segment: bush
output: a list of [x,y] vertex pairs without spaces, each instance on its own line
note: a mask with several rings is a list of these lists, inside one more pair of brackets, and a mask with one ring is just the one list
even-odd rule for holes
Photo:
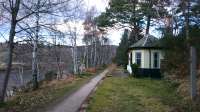
[[45,76],[45,80],[51,81],[52,80],[56,78],[57,74],[55,71],[50,71],[46,73]]
[[138,75],[139,77],[139,71],[138,73],[139,66],[140,65],[138,65],[134,63],[135,64],[131,64],[131,65],[133,76],[137,77]]
[[[188,77],[189,71],[189,64],[188,60],[190,55],[189,56],[190,50],[189,52],[188,44],[192,45],[196,48],[197,52],[197,57],[200,57],[200,37],[200,30],[199,26],[191,26],[190,29],[190,38],[191,39],[187,40],[185,35],[185,31],[183,28],[182,31],[178,34],[180,35],[165,35],[164,38],[161,39],[161,43],[165,49],[165,61],[162,67],[163,71],[162,72],[169,76],[164,76],[170,78],[172,78],[174,81],[174,78],[180,78],[180,79]],[[198,59],[198,65],[200,65],[200,61]]]

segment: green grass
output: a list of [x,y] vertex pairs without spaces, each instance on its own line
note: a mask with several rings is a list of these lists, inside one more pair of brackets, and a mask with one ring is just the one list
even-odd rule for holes
[[75,91],[79,88],[84,84],[90,80],[94,75],[88,75],[88,74],[83,77],[75,78],[77,79],[70,82],[65,82],[45,87],[43,87],[35,91],[23,93],[19,93],[11,100],[3,104],[0,104],[0,112],[2,111],[5,112],[14,110],[16,112],[34,112],[39,111],[43,112],[43,108],[44,109],[50,105],[52,105],[52,101],[54,103],[60,102],[58,101],[61,100],[66,96],[70,94],[74,91]]
[[168,111],[176,112],[180,110],[184,111],[186,107],[184,108],[185,104],[181,97],[179,97],[175,91],[176,87],[177,86],[173,84],[163,80],[143,79],[138,79],[127,77],[128,78],[113,77],[109,77],[108,79],[107,77],[97,90],[91,99],[87,110],[89,112],[170,112]]

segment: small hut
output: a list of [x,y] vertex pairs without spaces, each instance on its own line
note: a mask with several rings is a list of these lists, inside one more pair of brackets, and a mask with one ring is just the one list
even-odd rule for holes
[[154,77],[158,78],[161,77],[160,68],[161,62],[163,59],[164,58],[163,47],[161,47],[159,39],[151,35],[147,35],[145,36],[137,42],[130,46],[129,49],[128,56],[129,56],[128,60],[128,64],[127,68],[130,73],[133,71],[131,67],[132,64],[138,65],[137,73],[139,76],[150,77]]

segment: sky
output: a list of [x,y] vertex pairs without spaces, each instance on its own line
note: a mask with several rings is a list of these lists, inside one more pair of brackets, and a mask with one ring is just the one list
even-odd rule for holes
[[[100,12],[105,12],[105,10],[108,5],[109,0],[83,0],[84,5],[82,6],[84,6],[84,10],[89,10],[93,7],[95,7],[99,15],[100,14],[102,13]],[[110,40],[110,44],[115,45],[119,45],[124,29],[120,29],[108,28],[111,29],[107,31],[107,36]],[[69,25],[73,27],[76,27],[78,34],[77,46],[78,45],[84,45],[84,42],[83,44],[82,39],[84,35],[84,27],[83,29],[84,16],[83,18],[76,21],[69,21]],[[62,24],[57,26],[58,30],[65,32],[67,32],[68,25],[67,27],[66,25],[61,23]],[[159,34],[160,36],[159,32],[155,30],[156,29],[151,27],[150,30],[150,34],[156,36],[156,37],[160,37]],[[71,41],[68,39],[70,38],[66,39],[64,43],[68,45],[71,45]],[[8,32],[9,28],[8,29],[1,27],[1,33],[4,32]],[[0,34],[0,42],[4,42],[5,40]],[[7,36],[4,36],[8,38],[8,33]],[[3,29],[4,29],[7,31],[3,31]],[[49,41],[51,41],[50,39]]]
[[[83,44],[82,39],[84,34],[84,30],[83,25],[84,20],[81,20],[77,21],[70,21],[68,24],[68,26],[64,25],[59,25],[58,28],[61,32],[62,31],[67,32],[63,30],[68,30],[65,28],[69,26],[72,27],[76,27],[78,33],[78,37],[77,44],[80,45],[84,45],[84,42]],[[90,8],[95,7],[98,13],[99,15],[102,11],[103,13],[108,5],[108,1],[110,0],[84,0],[85,8],[87,10],[92,9]],[[107,31],[107,36],[110,40],[110,44],[115,45],[119,45],[123,31],[123,29],[111,29]],[[70,44],[70,40],[69,41],[68,39],[67,44]]]
[[[93,7],[95,7],[99,14],[102,12],[105,12],[106,7],[108,6],[108,1],[110,0],[84,0],[85,5],[88,10],[92,8]],[[110,40],[110,43],[113,45],[119,45],[119,44],[121,40],[122,35],[124,31],[124,29],[119,29],[109,28],[111,29],[107,31],[107,36]],[[84,36],[82,36],[84,33],[83,25],[82,24],[84,20],[81,21],[81,20],[74,25],[77,26],[78,29],[79,27],[79,35],[80,35],[78,39],[78,45],[83,45],[82,41],[82,37]],[[153,36],[159,37],[159,35],[160,35],[158,31],[155,30],[155,28],[150,28],[150,34],[155,35]]]
[[[99,13],[104,12],[105,12],[106,7],[108,6],[108,1],[110,0],[84,0],[89,9],[94,6],[95,8],[96,6],[96,8]],[[123,29],[113,29],[108,31],[108,36],[111,42],[111,44],[116,45],[118,45],[120,43],[121,37],[123,33]]]
[[[98,12],[99,15],[100,13],[105,11],[105,10],[108,5],[108,1],[110,0],[84,0],[85,8],[89,10],[90,9],[93,7],[95,7]],[[108,31],[107,36],[110,40],[110,43],[114,45],[118,45],[120,41],[121,36],[123,32],[123,30],[119,30],[113,29]],[[72,22],[69,24],[77,28],[78,34],[79,35],[78,38],[77,44],[80,45],[85,45],[82,42],[83,35],[84,33],[84,29],[82,24],[84,20],[78,20],[80,21]],[[65,28],[68,26],[64,25],[60,25],[59,24],[58,29],[62,31],[67,29]],[[4,38],[0,37],[0,42],[4,42],[5,40]],[[68,40],[66,41],[68,45],[70,45],[70,41]],[[8,37],[8,33],[7,36],[5,35],[4,34],[5,38]],[[5,29],[8,30],[10,29]]]
[[110,0],[84,0],[87,6],[91,7],[94,6],[96,7],[98,11],[102,12],[106,10],[105,9],[108,5],[108,1]]

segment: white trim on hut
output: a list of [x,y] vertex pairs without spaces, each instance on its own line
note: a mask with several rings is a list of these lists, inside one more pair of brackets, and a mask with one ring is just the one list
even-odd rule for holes
[[[162,51],[160,50],[133,50],[131,51],[132,55],[132,59],[130,65],[136,63],[134,64],[138,64],[136,62],[136,53],[141,53],[141,64],[140,68],[158,68],[159,70],[160,66],[160,62],[163,58],[164,60],[164,56]],[[157,58],[158,62],[157,61],[158,66],[157,67],[153,66],[155,65],[154,57],[154,53],[158,53],[158,60]],[[151,61],[150,59],[151,57]]]

